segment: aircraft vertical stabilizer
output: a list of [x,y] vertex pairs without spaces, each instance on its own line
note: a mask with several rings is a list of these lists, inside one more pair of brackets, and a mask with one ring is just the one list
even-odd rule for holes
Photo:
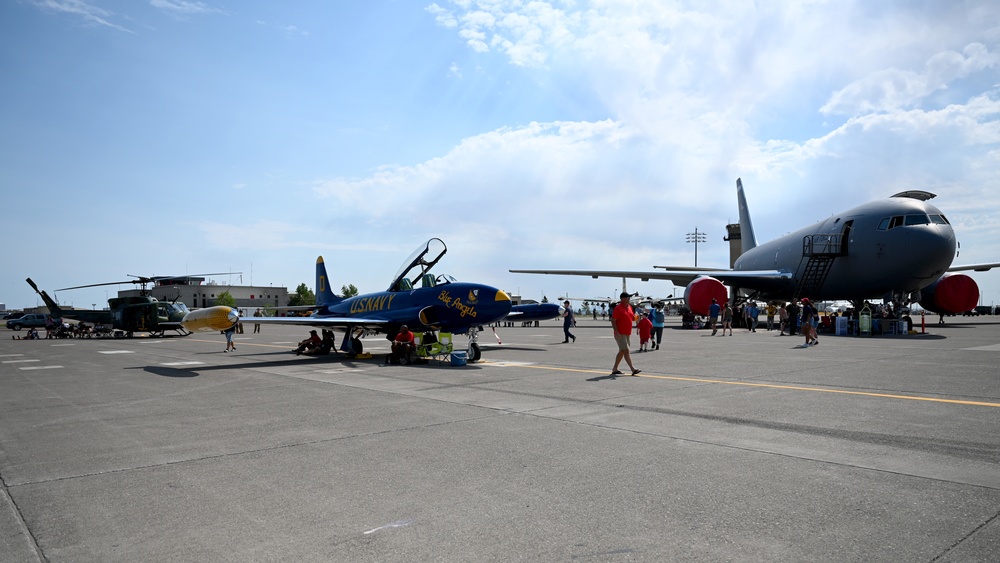
[[329,286],[329,281],[323,257],[319,256],[316,262],[316,287],[315,291],[316,297],[316,305],[321,307],[333,305],[343,300],[343,298],[339,297],[334,294]]
[[737,178],[737,190],[742,248],[742,253],[744,254],[757,246],[754,232],[747,205],[741,180]]

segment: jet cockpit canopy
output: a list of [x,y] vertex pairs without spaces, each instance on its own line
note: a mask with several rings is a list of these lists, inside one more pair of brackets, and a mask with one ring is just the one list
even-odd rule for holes
[[414,280],[426,280],[432,267],[442,258],[447,251],[447,247],[441,239],[432,238],[425,243],[418,247],[413,253],[402,265],[394,277],[387,291],[406,291],[413,289]]

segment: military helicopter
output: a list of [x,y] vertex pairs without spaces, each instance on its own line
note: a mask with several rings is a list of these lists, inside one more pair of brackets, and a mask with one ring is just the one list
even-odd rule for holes
[[117,297],[108,300],[108,310],[102,311],[67,308],[62,307],[43,290],[39,290],[36,284],[28,277],[26,281],[41,297],[49,309],[52,316],[70,319],[105,327],[111,327],[117,335],[132,338],[136,332],[144,332],[154,337],[163,337],[166,331],[174,331],[182,337],[191,333],[181,326],[181,321],[190,311],[183,302],[173,301],[160,301],[150,295],[149,284],[168,285],[181,282],[191,277],[235,274],[240,272],[194,274],[183,276],[156,276],[150,277],[129,275],[137,279],[85,285],[56,289],[60,291],[129,283],[140,285],[139,296]]

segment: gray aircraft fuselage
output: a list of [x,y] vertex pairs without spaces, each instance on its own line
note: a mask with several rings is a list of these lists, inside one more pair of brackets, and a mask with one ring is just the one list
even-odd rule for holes
[[792,297],[798,283],[804,278],[809,261],[809,241],[816,256],[827,254],[832,258],[826,278],[808,293],[809,298],[857,300],[883,296],[892,292],[907,294],[923,288],[939,279],[952,264],[957,244],[953,229],[938,209],[924,201],[910,197],[895,197],[866,203],[746,251],[734,264],[735,271],[776,269],[791,272],[794,279],[786,280],[755,281],[753,289],[760,291],[759,297],[763,299],[787,299]]

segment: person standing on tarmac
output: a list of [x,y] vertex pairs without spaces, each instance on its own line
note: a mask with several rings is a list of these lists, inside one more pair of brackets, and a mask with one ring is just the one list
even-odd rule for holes
[[564,301],[563,323],[564,335],[564,339],[563,343],[568,343],[571,338],[574,343],[577,337],[570,332],[570,328],[575,324],[575,317],[569,300]]
[[653,328],[653,339],[651,348],[654,350],[658,350],[661,344],[665,320],[665,314],[663,308],[663,303],[658,303],[651,313],[651,320]]
[[642,371],[635,368],[631,359],[629,349],[630,345],[629,338],[631,334],[634,317],[634,312],[629,302],[630,293],[624,292],[620,293],[620,302],[611,313],[614,337],[619,349],[615,361],[611,376],[623,374],[618,368],[623,357],[631,370],[631,376],[635,376]]
[[712,331],[712,336],[716,335],[717,331],[717,324],[719,316],[720,310],[720,306],[714,297],[709,308],[709,320]]

